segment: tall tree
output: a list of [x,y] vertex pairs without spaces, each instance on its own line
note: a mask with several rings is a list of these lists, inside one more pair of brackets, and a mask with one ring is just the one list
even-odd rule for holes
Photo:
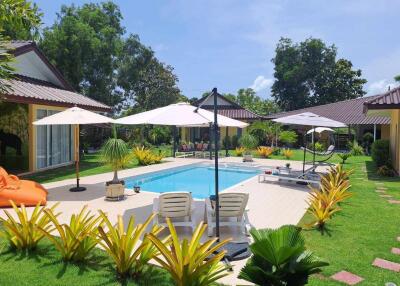
[[122,35],[124,34],[125,30],[121,24],[122,16],[119,7],[112,2],[105,2],[98,4],[85,4],[81,7],[71,6],[62,6],[61,10],[56,21],[51,27],[44,30],[43,39],[40,43],[40,46],[52,63],[56,65],[76,90],[92,98],[112,106],[121,102],[121,93],[116,91],[116,81],[115,72],[117,68],[118,59],[123,45]]
[[362,87],[367,81],[361,77],[361,69],[354,70],[351,61],[344,59],[337,59],[337,49],[334,45],[328,46],[320,39],[310,38],[298,44],[286,38],[282,38],[277,45],[276,50],[276,54],[272,61],[275,65],[274,71],[275,81],[272,87],[272,96],[281,109],[287,111],[306,107],[335,102],[343,100],[357,98],[366,94]]
[[39,35],[39,29],[42,23],[41,18],[43,15],[39,10],[36,4],[30,1],[20,0],[0,0],[0,31],[2,35],[6,38],[14,40],[30,40],[37,39]]
[[177,86],[178,78],[173,72],[173,68],[161,62],[154,56],[154,52],[149,48],[141,44],[137,35],[130,35],[124,43],[123,51],[119,60],[118,79],[118,85],[123,91],[125,108],[130,107],[132,113],[143,111],[167,105],[181,100],[185,100],[181,94]]

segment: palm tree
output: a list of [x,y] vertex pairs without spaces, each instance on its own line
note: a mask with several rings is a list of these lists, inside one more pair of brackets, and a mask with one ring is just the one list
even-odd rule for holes
[[125,167],[129,162],[131,153],[126,143],[121,139],[117,139],[116,131],[114,127],[113,132],[114,136],[106,141],[102,148],[101,153],[104,162],[112,167],[114,174],[113,180],[109,183],[114,184],[118,184],[120,183],[117,172],[121,169]]
[[307,284],[309,275],[320,272],[320,268],[329,264],[317,259],[312,252],[306,250],[304,240],[301,234],[301,228],[291,225],[286,225],[274,230],[268,229],[257,230],[253,228],[250,232],[255,242],[249,246],[253,255],[242,269],[238,277],[258,285],[285,286],[287,285],[298,286]]

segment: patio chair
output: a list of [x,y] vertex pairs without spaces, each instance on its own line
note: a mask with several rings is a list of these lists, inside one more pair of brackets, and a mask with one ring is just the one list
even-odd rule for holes
[[[249,194],[245,193],[223,193],[219,195],[219,206],[220,208],[219,213],[220,221],[219,226],[239,226],[247,236],[248,234],[249,221],[246,208],[249,196]],[[215,217],[215,201],[208,198],[206,200],[206,210],[208,230],[208,236],[213,236],[214,230],[216,226]]]
[[167,226],[165,222],[165,218],[170,218],[175,226],[187,226],[192,228],[192,231],[194,231],[196,227],[193,217],[194,205],[191,193],[187,192],[173,192],[169,193],[162,193],[159,197],[154,199],[153,204],[153,212],[157,213],[153,221],[153,225],[157,224]]
[[193,149],[192,150],[190,145],[182,144],[182,145],[179,149],[179,151],[175,152],[175,157],[179,158],[180,157],[186,158],[186,157],[190,156],[194,156],[195,153]]

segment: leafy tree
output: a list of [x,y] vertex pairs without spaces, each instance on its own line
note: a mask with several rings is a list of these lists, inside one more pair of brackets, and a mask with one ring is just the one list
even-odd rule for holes
[[260,143],[266,142],[266,143],[271,145],[272,147],[276,143],[278,134],[279,134],[281,126],[277,123],[275,123],[271,121],[254,121],[248,128],[248,132],[252,135],[256,137]]
[[124,44],[123,51],[119,61],[118,84],[123,90],[124,98],[124,102],[131,106],[134,102],[131,113],[147,110],[167,105],[181,100],[185,100],[181,94],[179,89],[176,84],[178,80],[177,76],[173,73],[173,68],[161,62],[154,56],[154,52],[140,43],[138,36],[130,35]]
[[274,72],[275,81],[272,87],[272,96],[281,109],[287,111],[306,107],[335,102],[343,100],[356,98],[364,95],[363,85],[367,82],[361,76],[361,70],[354,70],[351,62],[345,59],[337,59],[337,49],[334,45],[328,46],[320,39],[310,38],[300,43],[293,43],[290,39],[282,38],[277,45],[276,50],[276,54],[272,61],[275,65]]
[[400,75],[398,75],[394,77],[395,81],[400,82]]
[[55,23],[50,27],[45,29],[43,35],[43,39],[40,43],[40,47],[51,61],[54,64],[60,69],[66,78],[72,85],[74,89],[92,98],[112,106],[122,101],[121,94],[115,90],[116,85],[115,72],[117,68],[117,60],[122,48],[123,41],[122,36],[125,31],[121,24],[122,16],[119,7],[115,4],[111,2],[106,2],[99,4],[85,4],[79,7],[73,5],[69,6],[62,6],[61,10]]
[[24,0],[2,0],[0,3],[0,31],[3,36],[10,39],[17,40],[32,40],[38,38],[39,34],[39,29],[42,23],[40,18],[44,15],[39,11],[37,4]]
[[298,136],[296,132],[292,130],[287,130],[285,131],[281,131],[279,135],[279,141],[283,142],[282,143],[290,145],[296,142],[297,142],[297,140]]

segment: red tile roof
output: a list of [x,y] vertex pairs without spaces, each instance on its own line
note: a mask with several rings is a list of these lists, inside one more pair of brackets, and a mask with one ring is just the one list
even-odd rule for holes
[[365,107],[368,109],[400,109],[400,86],[396,88],[394,88],[364,103]]
[[72,107],[76,105],[82,108],[99,111],[111,111],[110,107],[78,93],[67,90],[61,89],[50,83],[27,77],[18,75],[16,78],[9,80],[0,80],[0,82],[8,85],[10,90],[5,95],[5,101],[32,104],[40,104],[54,106]]
[[311,112],[316,114],[322,116],[338,121],[342,122],[346,124],[358,124],[362,125],[373,124],[390,124],[390,118],[382,116],[367,116],[363,111],[364,107],[364,103],[375,99],[382,95],[375,95],[377,96],[364,97],[348,100],[317,106],[296,110],[292,111],[273,114],[266,116],[266,118],[272,119],[305,112]]

